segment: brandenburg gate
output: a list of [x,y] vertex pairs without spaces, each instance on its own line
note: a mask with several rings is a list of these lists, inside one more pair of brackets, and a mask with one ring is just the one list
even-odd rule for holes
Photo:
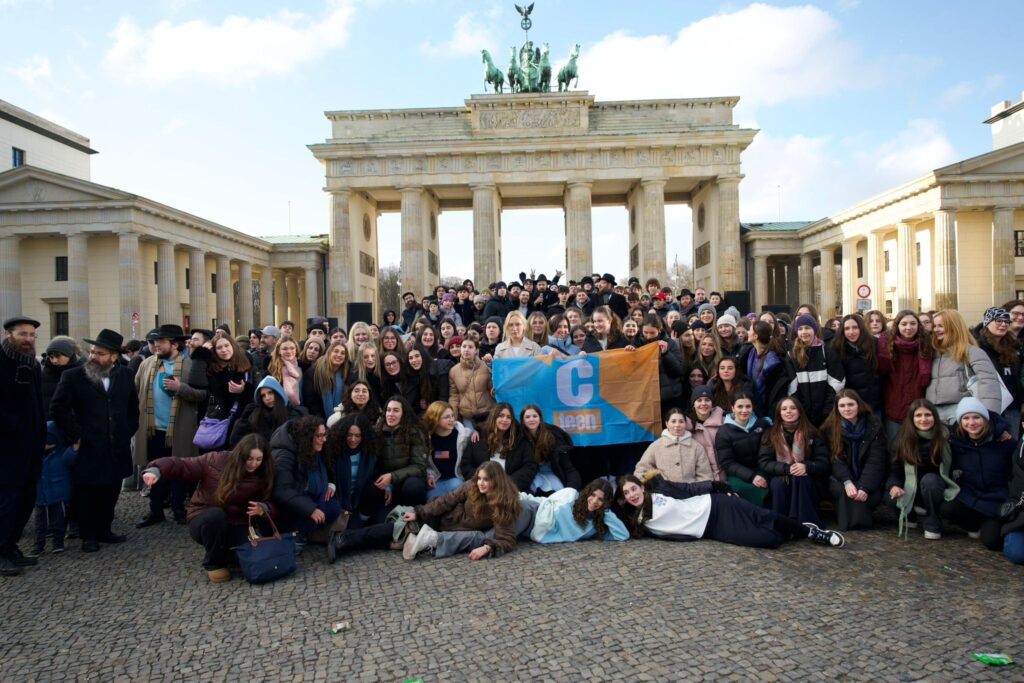
[[326,190],[331,198],[329,310],[341,314],[347,301],[377,302],[377,219],[382,212],[401,212],[401,286],[422,295],[437,285],[441,272],[437,216],[444,210],[473,210],[474,282],[481,288],[501,278],[501,218],[503,209],[563,207],[567,273],[573,280],[592,273],[591,210],[594,206],[625,206],[628,213],[629,273],[642,279],[666,275],[665,207],[667,203],[688,203],[692,209],[695,283],[713,290],[746,290],[740,246],[738,198],[742,153],[758,131],[735,126],[732,116],[738,97],[598,102],[587,91],[523,92],[475,95],[454,108],[327,111],[332,136],[309,150],[325,165]]

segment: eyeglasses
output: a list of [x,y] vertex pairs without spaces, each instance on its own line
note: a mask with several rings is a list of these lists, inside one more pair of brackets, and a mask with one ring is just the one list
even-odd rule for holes
[[998,319],[991,321],[990,325],[991,324],[1000,325],[1009,325],[1010,320],[1002,319]]
[[1011,312],[1010,314],[1011,318],[1016,319],[1024,319],[1024,312]]
[[385,368],[386,367],[396,367],[400,364],[396,361],[389,361],[384,363]]

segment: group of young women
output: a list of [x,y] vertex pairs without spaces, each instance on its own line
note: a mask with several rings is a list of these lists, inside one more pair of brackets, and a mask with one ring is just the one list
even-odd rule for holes
[[[212,581],[228,577],[229,549],[251,518],[272,514],[283,528],[295,529],[299,543],[326,543],[330,560],[360,548],[401,548],[409,560],[428,550],[437,558],[466,551],[476,560],[508,553],[521,536],[543,543],[598,538],[620,540],[641,535],[682,539],[710,538],[755,547],[772,547],[802,537],[833,547],[844,545],[843,531],[871,527],[874,509],[885,502],[898,512],[900,534],[921,526],[926,539],[938,539],[950,522],[1016,562],[1024,562],[1024,523],[1011,519],[1024,482],[1019,443],[1022,385],[1020,333],[1024,326],[1024,301],[989,310],[973,333],[956,310],[920,315],[905,310],[887,322],[881,314],[848,315],[820,326],[813,306],[802,306],[794,320],[768,313],[738,320],[734,310],[721,314],[707,302],[687,314],[662,302],[648,311],[637,305],[622,319],[606,304],[585,312],[572,306],[554,313],[517,309],[467,325],[448,317],[412,316],[408,328],[356,324],[346,333],[336,329],[312,350],[285,337],[273,348],[265,376],[234,418],[227,450],[205,454],[187,467],[173,458],[152,462],[146,483],[165,476],[200,481],[189,518],[192,535],[207,548],[204,563]],[[515,407],[495,400],[490,366],[501,359],[633,349],[658,344],[665,431],[653,442],[594,449],[574,447],[571,436],[546,421],[538,405]],[[831,507],[837,531],[825,529],[820,515]],[[223,393],[235,396],[239,377],[225,378]]]

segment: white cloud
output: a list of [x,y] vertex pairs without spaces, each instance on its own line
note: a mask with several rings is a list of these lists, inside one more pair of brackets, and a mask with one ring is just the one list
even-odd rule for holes
[[184,119],[176,117],[168,121],[159,131],[161,135],[168,136],[172,134],[187,125]]
[[[501,11],[498,7],[493,7],[485,13],[470,12],[461,16],[456,20],[451,37],[443,42],[424,41],[419,47],[423,53],[437,57],[445,57],[478,54],[481,49],[487,48],[493,51],[496,40],[496,23]],[[500,61],[499,56],[494,53],[493,57],[496,62]]]
[[844,142],[828,137],[809,137],[805,136],[775,137],[762,131],[743,155],[743,168],[746,178],[740,186],[742,221],[813,220],[838,212],[870,197],[956,160],[959,156],[940,125],[933,120],[912,120],[896,135],[873,146],[851,149]]
[[975,85],[967,81],[962,81],[948,88],[941,93],[939,97],[939,106],[948,107],[955,105],[971,96],[975,93]]
[[103,64],[112,75],[127,82],[157,85],[188,79],[199,79],[225,85],[233,85],[270,75],[282,75],[345,44],[353,11],[349,3],[335,3],[327,16],[317,19],[286,10],[261,18],[230,16],[217,25],[195,20],[174,24],[165,20],[150,28],[142,28],[131,17],[123,17],[112,32],[114,42],[103,58]]
[[826,95],[851,87],[864,87],[872,78],[873,69],[859,62],[856,48],[842,37],[839,23],[822,9],[809,6],[779,8],[757,3],[743,9],[702,19],[682,28],[674,38],[666,35],[632,36],[622,32],[612,33],[580,56],[580,85],[608,100],[653,97],[702,97],[712,95],[740,95],[746,108]]
[[20,66],[7,68],[7,71],[20,80],[30,85],[34,85],[39,81],[50,78],[52,74],[49,58],[41,55],[34,55],[26,62]]

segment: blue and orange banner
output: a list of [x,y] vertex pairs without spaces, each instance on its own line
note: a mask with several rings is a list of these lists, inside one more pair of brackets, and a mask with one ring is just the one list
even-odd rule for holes
[[648,344],[634,351],[618,350],[565,358],[546,356],[527,358],[495,360],[492,365],[493,381],[498,401],[513,404],[517,417],[525,405],[534,403],[542,409],[546,421],[562,428],[570,435],[577,446],[592,446],[652,441],[662,432],[659,380],[659,348],[657,344]]

